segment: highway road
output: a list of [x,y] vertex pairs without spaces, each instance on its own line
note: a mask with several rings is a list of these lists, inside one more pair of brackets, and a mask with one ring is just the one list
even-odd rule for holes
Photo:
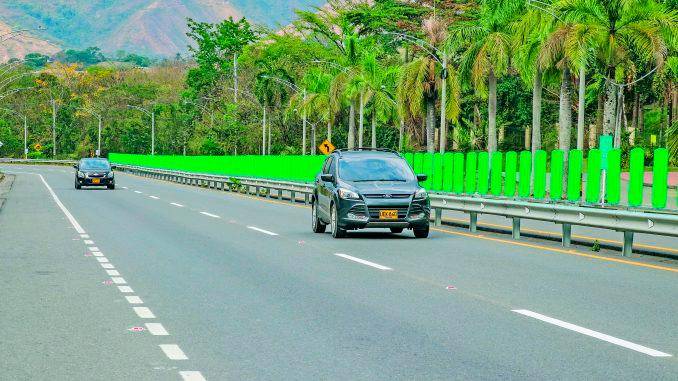
[[[678,261],[640,255],[626,260],[613,251],[591,252],[588,247],[561,248],[557,242],[528,238],[515,242],[505,235],[486,232],[471,234],[464,229],[449,226],[434,230],[428,240],[417,240],[409,233],[359,232],[340,240],[310,232],[310,210],[302,205],[191,187],[117,173],[118,190],[74,190],[72,168],[3,165],[0,170],[11,175],[0,187],[0,197],[6,198],[0,219],[0,380],[495,380],[499,379],[578,380],[677,380],[678,364]],[[675,240],[665,239],[659,243],[669,249],[678,247]]]

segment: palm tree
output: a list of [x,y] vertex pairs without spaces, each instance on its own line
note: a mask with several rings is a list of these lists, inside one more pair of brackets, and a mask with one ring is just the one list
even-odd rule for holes
[[332,131],[332,124],[337,111],[332,104],[330,91],[333,75],[321,69],[309,69],[309,71],[304,78],[304,85],[307,90],[307,94],[306,101],[300,106],[306,111],[309,116],[314,116],[318,119],[326,123],[327,127],[327,139],[331,141]]
[[448,45],[454,48],[464,47],[460,68],[461,74],[472,82],[476,90],[480,94],[488,96],[488,151],[491,153],[497,150],[496,114],[497,110],[497,78],[503,76],[508,71],[512,50],[512,36],[511,25],[518,11],[522,9],[525,1],[519,0],[485,0],[480,6],[476,17],[468,21],[460,21],[452,24]]

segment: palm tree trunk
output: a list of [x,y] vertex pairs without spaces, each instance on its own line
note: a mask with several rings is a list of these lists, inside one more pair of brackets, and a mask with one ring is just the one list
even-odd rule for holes
[[541,70],[537,70],[533,83],[532,113],[532,130],[531,145],[533,157],[536,150],[541,150],[541,119],[542,97],[542,74]]
[[317,144],[316,135],[316,126],[314,125],[312,125],[311,138],[311,143],[309,149],[309,154],[311,155],[315,155],[316,151]]
[[268,129],[268,135],[267,154],[270,155],[271,155],[272,137],[272,126],[269,122]]
[[598,134],[602,132],[604,117],[604,92],[599,92],[597,99],[596,121],[594,125],[595,129],[594,134],[595,147],[598,145]]
[[488,112],[488,143],[487,147],[490,155],[497,150],[496,116],[497,108],[497,89],[496,91],[497,80],[493,70],[490,70],[488,81],[489,83]]
[[332,125],[331,121],[328,121],[327,124],[327,140],[331,142],[332,138]]
[[376,108],[373,112],[372,118],[371,133],[371,147],[373,148],[377,148],[376,133],[377,119],[377,115]]
[[562,72],[560,95],[559,120],[559,149],[564,150],[564,160],[563,183],[567,185],[567,178],[569,159],[570,142],[571,138],[572,107],[570,83],[570,70],[566,67]]
[[362,93],[362,91],[360,95],[359,114],[359,128],[358,143],[358,147],[363,147],[364,129],[364,98]]
[[579,73],[578,113],[577,130],[577,149],[582,150],[584,149],[584,140],[585,118],[585,101],[586,79],[586,75],[585,68],[581,66]]
[[266,155],[266,108],[265,103],[263,108],[262,129],[262,144],[261,153],[262,155]]
[[355,103],[356,103],[355,99],[350,102],[349,119],[348,141],[347,144],[348,149],[352,149],[355,148]]
[[404,125],[405,123],[403,118],[400,119],[399,138],[399,142],[398,146],[399,148],[399,152],[402,152],[403,148],[404,128],[405,127]]
[[435,109],[435,100],[432,98],[427,98],[426,103],[426,114],[427,112],[426,121],[426,140],[427,152],[432,153],[435,151],[434,142],[434,133],[436,120]]
[[[605,96],[603,112],[603,120],[602,133],[606,135],[612,135],[615,129],[616,118],[617,98],[617,94],[616,87],[613,82],[611,78],[607,78],[605,84]],[[614,69],[610,72],[614,73]]]

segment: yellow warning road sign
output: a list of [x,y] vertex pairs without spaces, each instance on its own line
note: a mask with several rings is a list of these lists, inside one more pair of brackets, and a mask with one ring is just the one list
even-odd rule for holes
[[34,145],[34,149],[37,151],[39,151],[43,148],[42,147],[39,143]]
[[328,155],[332,153],[336,148],[329,140],[325,140],[320,144],[318,148],[323,154]]

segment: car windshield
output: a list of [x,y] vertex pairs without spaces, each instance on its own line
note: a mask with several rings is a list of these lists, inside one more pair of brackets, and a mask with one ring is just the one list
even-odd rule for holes
[[95,170],[108,171],[111,169],[108,161],[101,159],[88,159],[86,160],[81,160],[79,166],[79,170]]
[[357,157],[353,158],[342,158],[339,163],[339,175],[342,180],[357,182],[380,181],[399,181],[403,182],[415,180],[413,172],[405,160],[397,157],[372,157],[370,158]]

